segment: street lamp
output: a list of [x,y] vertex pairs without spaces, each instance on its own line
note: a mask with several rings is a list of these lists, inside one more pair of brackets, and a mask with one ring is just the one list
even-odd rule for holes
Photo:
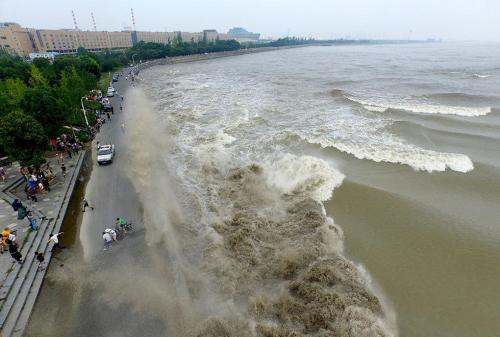
[[81,99],[81,105],[85,120],[87,127],[88,128],[90,128],[89,123],[87,117],[86,111],[83,103],[83,101],[84,97],[87,101],[87,99],[84,95]]
[[135,65],[134,56],[137,54],[133,54],[132,57],[132,64]]

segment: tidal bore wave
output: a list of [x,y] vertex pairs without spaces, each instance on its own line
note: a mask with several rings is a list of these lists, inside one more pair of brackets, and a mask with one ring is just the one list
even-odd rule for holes
[[[394,102],[386,100],[359,97],[356,95],[340,89],[334,89],[329,93],[334,97],[340,97],[353,104],[362,106],[365,109],[372,112],[386,112],[390,110],[396,110],[422,114],[430,114],[453,115],[468,117],[472,117],[483,116],[491,113],[494,108],[491,106],[469,106],[465,104],[478,101],[484,103],[485,99],[489,99],[492,104],[498,104],[498,99],[494,97],[488,98],[477,96],[458,93],[448,93],[431,95],[427,95],[422,97],[402,98],[395,98]],[[432,101],[433,100],[441,100],[443,103]]]
[[[132,136],[139,140],[132,156],[136,187],[144,204],[144,216],[150,244],[164,245],[175,258],[176,264],[169,267],[176,276],[174,284],[166,283],[164,287],[183,290],[176,293],[171,290],[169,301],[178,303],[170,306],[178,309],[175,316],[178,320],[190,322],[177,332],[179,336],[246,336],[275,337],[296,336],[342,336],[363,337],[395,335],[394,320],[390,311],[374,293],[371,283],[365,272],[343,255],[343,231],[326,215],[322,202],[330,198],[335,187],[341,184],[344,176],[320,158],[287,154],[264,157],[244,165],[231,159],[225,152],[225,147],[236,140],[218,131],[211,137],[202,138],[192,133],[188,145],[182,131],[188,122],[183,114],[159,114],[145,108],[131,127]],[[149,148],[147,156],[140,155],[140,148]],[[168,198],[171,189],[176,195]],[[178,316],[189,315],[188,320]],[[138,106],[149,104],[145,101]]]
[[367,110],[374,112],[385,112],[389,110],[401,110],[415,113],[430,114],[459,115],[460,116],[471,117],[483,116],[492,112],[492,108],[488,106],[478,107],[458,106],[417,102],[395,103],[372,100],[362,99],[351,96],[346,96],[347,99],[362,105]]

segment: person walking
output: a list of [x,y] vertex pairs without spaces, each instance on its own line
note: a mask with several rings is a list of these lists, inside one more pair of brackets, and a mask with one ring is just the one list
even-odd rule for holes
[[44,254],[40,252],[34,252],[35,256],[39,263],[38,270],[39,271],[43,271],[45,269],[44,260]]
[[59,240],[59,236],[63,234],[65,232],[60,232],[56,234],[51,233],[48,241],[49,245],[52,241],[53,245],[51,251],[53,253],[56,248],[59,249],[63,249],[66,247],[61,246]]
[[104,241],[104,250],[108,250],[110,246],[113,241],[113,238],[111,234],[104,231],[102,236]]
[[12,258],[18,262],[19,264],[23,264],[22,255],[18,250],[18,248],[16,243],[10,240],[7,240],[7,242],[9,246],[9,253],[10,253]]
[[85,211],[88,206],[93,212],[94,208],[94,207],[91,206],[88,202],[86,198],[84,198],[83,201],[83,207],[82,212],[86,212]]
[[31,229],[34,231],[38,230],[38,220],[36,219],[31,211],[28,211],[27,216],[28,221]]

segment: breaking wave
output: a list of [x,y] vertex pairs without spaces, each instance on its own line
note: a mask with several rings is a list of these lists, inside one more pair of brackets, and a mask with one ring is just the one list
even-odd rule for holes
[[481,79],[484,78],[488,78],[492,76],[493,75],[485,74],[473,74],[472,77]]
[[287,154],[278,160],[265,164],[265,169],[267,173],[266,178],[267,183],[270,187],[275,188],[284,194],[300,194],[310,197],[319,202],[325,201],[331,198],[334,188],[338,187],[342,182],[344,175],[330,167],[325,161],[311,156],[305,156],[297,157],[291,154]]
[[468,117],[483,116],[492,112],[492,107],[476,107],[456,106],[420,103],[414,103],[410,102],[406,103],[390,103],[386,102],[365,100],[353,97],[353,96],[347,94],[346,98],[354,103],[362,105],[367,110],[377,112],[385,112],[389,110],[401,110],[415,113],[455,115]]
[[431,172],[436,171],[445,171],[448,169],[463,173],[471,171],[474,167],[473,163],[469,157],[463,154],[443,153],[420,148],[411,144],[404,143],[400,140],[388,134],[381,140],[372,139],[363,143],[334,139],[324,136],[318,136],[298,134],[301,139],[310,143],[319,145],[324,148],[331,147],[352,155],[359,159],[366,159],[377,162],[384,162],[408,165],[414,169]]

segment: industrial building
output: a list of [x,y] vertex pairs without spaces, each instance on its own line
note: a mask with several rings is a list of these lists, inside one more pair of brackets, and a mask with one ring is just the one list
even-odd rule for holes
[[202,32],[188,33],[190,32],[152,32],[131,30],[127,31],[114,31],[110,32],[106,31],[85,31],[78,29],[75,21],[75,29],[40,29],[24,28],[15,23],[0,23],[0,48],[14,54],[26,57],[31,54],[38,53],[57,53],[61,54],[70,53],[74,53],[80,47],[96,52],[100,51],[118,49],[126,49],[141,41],[162,43],[167,44],[176,37],[180,37],[184,41],[188,42],[224,40],[233,39],[227,34],[221,34],[214,30],[205,30]]

